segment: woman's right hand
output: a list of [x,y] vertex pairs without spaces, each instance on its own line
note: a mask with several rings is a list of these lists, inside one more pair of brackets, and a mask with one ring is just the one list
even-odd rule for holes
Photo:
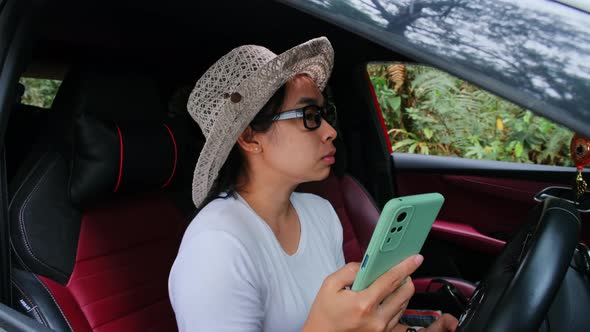
[[[332,274],[325,279],[315,299],[303,329],[304,332],[321,331],[391,331],[397,324],[410,299],[414,292],[414,285],[408,276],[418,268],[423,260],[423,256],[417,255],[408,258],[385,273],[366,289],[358,292],[346,289],[345,287],[352,285],[359,269],[359,263],[350,263]],[[407,278],[406,282],[401,286],[402,281]]]

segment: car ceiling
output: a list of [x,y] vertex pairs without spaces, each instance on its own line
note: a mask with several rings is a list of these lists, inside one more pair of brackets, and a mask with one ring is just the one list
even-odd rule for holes
[[308,39],[319,36],[318,31],[329,37],[336,49],[346,49],[346,52],[338,52],[336,59],[336,67],[382,58],[400,60],[404,58],[363,38],[281,4],[266,0],[236,1],[169,1],[164,4],[154,1],[75,1],[66,0],[53,2],[40,10],[38,21],[41,26],[40,42],[34,52],[35,56],[46,61],[75,61],[92,58],[102,59],[109,58],[124,59],[129,62],[140,62],[168,72],[183,73],[192,78],[233,47],[248,43],[264,45],[277,53]]

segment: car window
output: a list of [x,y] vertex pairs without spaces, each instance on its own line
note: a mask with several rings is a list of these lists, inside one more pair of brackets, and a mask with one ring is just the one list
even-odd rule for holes
[[569,146],[573,133],[569,130],[516,105],[438,69],[421,65],[398,63],[373,63],[366,66],[387,130],[393,152],[401,152],[514,162],[567,166],[572,165],[569,153]]
[[52,106],[53,101],[62,82],[62,80],[21,77],[18,82],[24,86],[24,92],[21,98],[21,104],[22,104],[48,109]]

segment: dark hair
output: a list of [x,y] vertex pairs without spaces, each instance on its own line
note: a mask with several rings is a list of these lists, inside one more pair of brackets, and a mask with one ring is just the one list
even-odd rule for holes
[[[220,193],[227,193],[227,197],[236,197],[237,184],[237,180],[244,170],[244,158],[237,143],[233,147],[228,157],[220,170],[217,178],[207,196],[199,208],[203,207],[213,200],[220,197]],[[273,123],[274,119],[279,112],[284,101],[286,86],[282,85],[256,115],[249,125],[254,132],[264,132],[268,131]]]

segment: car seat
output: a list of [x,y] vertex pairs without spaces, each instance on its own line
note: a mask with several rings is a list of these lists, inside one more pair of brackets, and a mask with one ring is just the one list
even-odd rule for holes
[[66,77],[53,105],[48,136],[20,168],[11,186],[9,213],[14,266],[12,270],[13,306],[55,331],[173,331],[177,329],[167,290],[168,274],[193,208],[190,198],[190,177],[197,153],[188,143],[181,121],[173,121],[167,117],[156,83],[139,74],[93,69],[75,70]]

